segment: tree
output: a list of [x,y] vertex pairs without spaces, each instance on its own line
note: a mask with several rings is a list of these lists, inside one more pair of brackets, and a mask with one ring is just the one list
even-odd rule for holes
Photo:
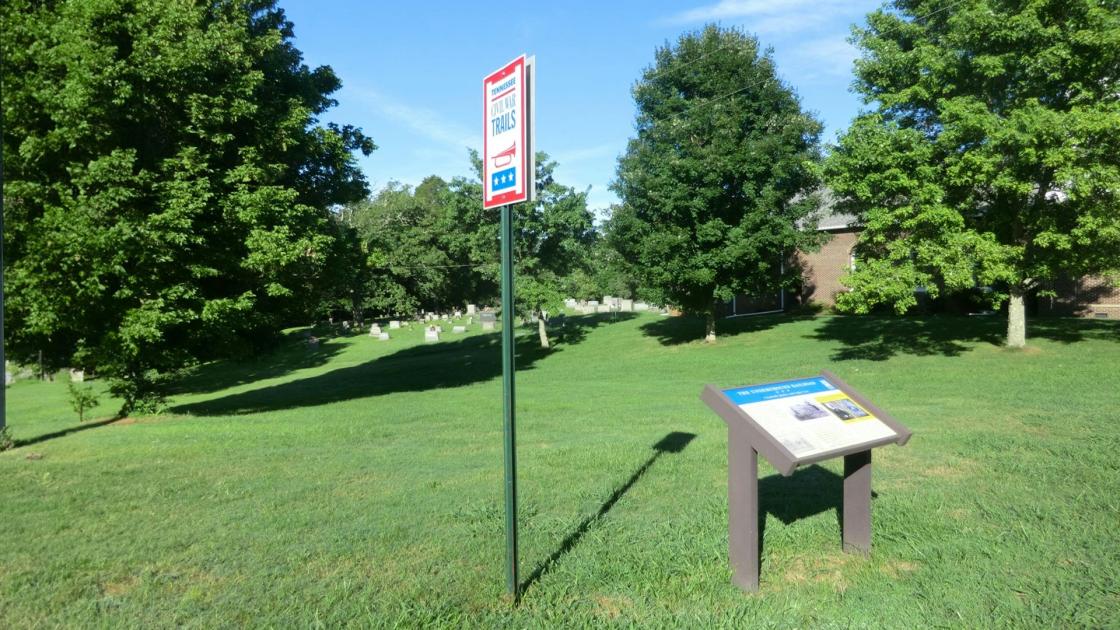
[[517,204],[514,209],[514,225],[515,299],[523,315],[536,316],[541,348],[550,347],[546,321],[549,316],[558,313],[563,307],[563,289],[566,278],[580,267],[580,263],[585,261],[594,237],[593,217],[587,207],[587,191],[581,192],[555,181],[553,174],[557,164],[546,153],[538,152],[536,158],[536,198],[534,202]]
[[840,296],[838,307],[864,313],[876,304],[891,304],[900,314],[915,303],[914,288],[924,286],[931,295],[988,285],[995,305],[1008,301],[1007,346],[1020,348],[1026,344],[1025,296],[1062,276],[1098,273],[1120,266],[1120,105],[1117,69],[1120,65],[1120,16],[1114,4],[1085,0],[971,0],[947,10],[942,0],[901,0],[869,15],[867,27],[855,29],[853,40],[864,52],[856,63],[857,89],[875,109],[858,117],[831,154],[827,168],[830,185],[865,227],[859,246],[860,266],[845,280],[854,291]]
[[308,68],[292,43],[293,28],[272,0],[189,2],[150,0],[96,0],[55,3],[9,0],[0,5],[4,95],[3,156],[6,242],[8,347],[13,358],[26,360],[42,350],[53,368],[65,364],[89,366],[110,377],[113,393],[124,398],[124,412],[157,400],[159,378],[189,362],[260,347],[273,339],[282,324],[318,306],[338,244],[328,207],[363,196],[367,189],[352,152],[371,152],[375,145],[353,126],[319,125],[316,118],[336,103],[329,97],[341,84],[329,67]]
[[370,270],[364,305],[378,313],[413,315],[425,309],[442,310],[451,304],[452,267],[455,263],[447,249],[448,232],[444,218],[449,200],[448,185],[435,176],[425,179],[415,191],[408,186],[392,182],[371,199],[351,206],[352,220],[360,233]]
[[675,45],[657,49],[655,62],[632,89],[638,110],[636,122],[637,133],[620,159],[614,188],[624,203],[614,214],[623,255],[635,262],[645,291],[654,299],[707,317],[706,340],[714,343],[716,305],[739,294],[772,292],[797,281],[795,274],[782,271],[782,260],[796,249],[813,247],[817,240],[810,217],[816,208],[818,137],[822,125],[801,110],[796,95],[778,79],[769,51],[760,51],[757,40],[738,31],[711,26],[682,36]]

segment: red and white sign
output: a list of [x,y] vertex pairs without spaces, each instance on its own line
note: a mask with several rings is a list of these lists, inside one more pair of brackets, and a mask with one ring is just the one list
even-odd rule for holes
[[532,103],[531,84],[533,59],[522,55],[484,79],[484,113],[483,174],[484,209],[531,200],[533,196],[535,162],[532,150],[531,113]]

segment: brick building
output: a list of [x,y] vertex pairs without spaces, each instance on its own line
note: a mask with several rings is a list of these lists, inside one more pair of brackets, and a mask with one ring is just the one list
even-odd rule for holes
[[[831,236],[818,251],[809,253],[798,252],[794,262],[802,267],[803,285],[799,301],[804,304],[814,303],[827,307],[834,307],[837,294],[846,290],[839,280],[841,276],[850,271],[857,262],[853,254],[860,230],[855,217],[841,214],[828,214],[821,219],[818,229]],[[1049,286],[1057,293],[1057,297],[1034,296],[1031,306],[1036,314],[1069,315],[1099,318],[1120,319],[1120,288],[1101,277],[1086,277],[1075,280],[1067,280],[1053,283]]]

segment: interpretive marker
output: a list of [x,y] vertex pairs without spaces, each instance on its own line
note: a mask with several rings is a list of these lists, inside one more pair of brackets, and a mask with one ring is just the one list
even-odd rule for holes
[[840,456],[844,457],[842,539],[845,552],[870,552],[871,449],[888,444],[905,444],[912,435],[911,431],[829,371],[822,371],[821,376],[725,389],[709,385],[701,393],[702,400],[726,422],[728,429],[729,553],[734,583],[745,590],[757,591],[759,578],[759,521],[757,459],[760,453],[784,476],[790,476],[797,467]]

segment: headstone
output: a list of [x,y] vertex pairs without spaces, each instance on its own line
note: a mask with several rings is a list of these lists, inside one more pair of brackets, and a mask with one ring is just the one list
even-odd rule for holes
[[457,319],[462,317],[462,311],[460,310],[455,310],[453,316]]
[[631,299],[619,299],[619,310],[626,312],[632,312],[634,309],[634,301]]
[[442,333],[444,332],[442,326],[440,325],[438,325],[434,327],[435,329],[438,333]]
[[608,313],[612,311],[612,305],[602,304],[596,307],[596,313]]
[[70,369],[70,376],[71,382],[80,383],[84,382],[84,370],[74,369]]
[[467,324],[468,326],[473,324],[473,316],[467,318]]
[[401,327],[401,322],[398,320],[391,320],[389,323],[389,328],[392,329],[400,329]]
[[9,386],[15,383],[15,378],[12,373],[6,370],[5,373],[5,386]]
[[429,326],[425,332],[425,341],[428,342],[439,341],[439,333],[435,326]]
[[603,297],[603,299],[601,303],[608,306],[613,304],[614,297],[608,295]]
[[310,336],[307,341],[309,347],[316,350],[319,346],[319,339],[314,336]]
[[633,305],[633,310],[637,312],[644,312],[649,310],[649,304],[644,302],[635,302]]
[[566,308],[572,308],[574,309],[577,305],[577,301],[573,298],[569,298],[564,301],[564,303]]
[[593,309],[599,306],[599,302],[595,300],[592,300],[587,302],[587,306]]
[[466,313],[469,315],[475,315],[477,312],[477,306],[473,304],[468,304]]
[[466,332],[466,328],[465,326],[459,325],[460,326],[455,326],[452,328],[452,332],[455,333],[464,333]]
[[369,336],[372,337],[376,337],[381,334],[381,327],[375,323],[370,325]]
[[342,321],[342,326],[343,330],[350,330],[350,322],[346,320]]
[[429,313],[424,315],[424,321],[429,322],[432,320],[432,315]]
[[481,326],[483,331],[491,330],[495,330],[496,326],[496,315],[491,312],[482,312],[480,316]]
[[390,337],[389,333],[385,332],[381,332],[378,336],[378,340],[381,341],[386,341],[390,340]]

